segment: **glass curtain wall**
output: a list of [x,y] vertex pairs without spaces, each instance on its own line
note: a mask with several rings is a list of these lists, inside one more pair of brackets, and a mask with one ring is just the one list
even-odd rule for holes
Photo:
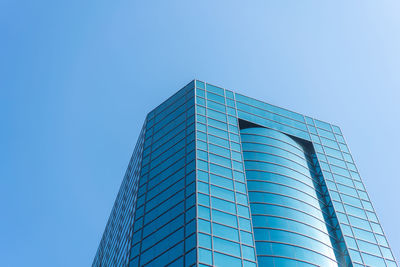
[[259,266],[344,266],[344,258],[338,246],[338,239],[335,233],[335,227],[331,222],[327,203],[308,148],[293,138],[278,131],[261,127],[252,127],[241,130],[241,136],[252,218],[256,243],[257,258]]

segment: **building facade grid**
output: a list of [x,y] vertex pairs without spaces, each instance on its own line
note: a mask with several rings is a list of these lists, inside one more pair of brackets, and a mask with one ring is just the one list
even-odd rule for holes
[[340,128],[334,125],[227,90],[195,79],[148,114],[137,147],[132,158],[94,261],[92,266],[228,266],[232,267],[279,266],[397,266],[394,258]]

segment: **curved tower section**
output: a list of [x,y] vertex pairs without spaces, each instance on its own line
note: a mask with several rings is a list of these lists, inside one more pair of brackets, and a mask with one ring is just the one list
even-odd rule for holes
[[344,260],[337,245],[337,238],[333,227],[331,223],[328,206],[312,160],[313,150],[311,146],[285,134],[271,129],[260,127],[252,127],[241,130],[241,136],[252,218],[256,246],[257,258],[259,266],[344,266]]

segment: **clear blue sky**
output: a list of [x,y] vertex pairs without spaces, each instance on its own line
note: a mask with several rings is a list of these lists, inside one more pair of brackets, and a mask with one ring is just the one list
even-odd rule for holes
[[395,0],[291,1],[163,1],[105,0],[32,1],[0,0],[0,156],[1,183],[0,188],[0,266],[89,266],[94,256],[146,113],[192,79],[198,78],[341,126],[396,257],[400,259],[400,193],[399,157],[400,145],[400,2]]

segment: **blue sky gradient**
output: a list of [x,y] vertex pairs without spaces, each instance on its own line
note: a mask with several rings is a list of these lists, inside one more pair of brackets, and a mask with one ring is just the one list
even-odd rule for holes
[[2,128],[0,132],[1,162],[0,206],[2,213],[0,241],[0,266],[90,266],[94,256],[145,116],[153,108],[195,77],[264,101],[339,125],[343,131],[396,258],[400,258],[399,195],[400,107],[400,2],[395,0],[317,1],[149,1],[105,0],[31,1],[0,0],[0,115]]

